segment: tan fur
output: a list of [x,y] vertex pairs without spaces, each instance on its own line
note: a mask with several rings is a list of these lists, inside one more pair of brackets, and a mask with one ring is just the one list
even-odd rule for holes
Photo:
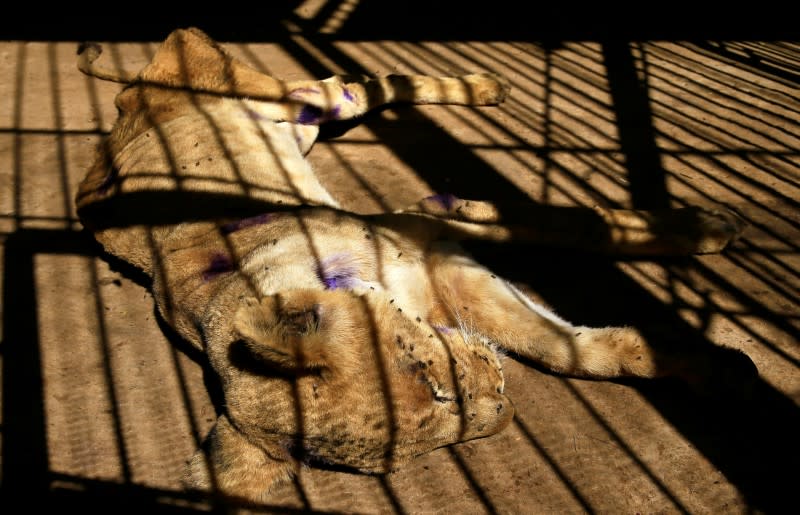
[[656,377],[673,373],[693,378],[708,373],[714,365],[710,358],[660,355],[634,328],[573,327],[467,256],[454,240],[474,237],[499,242],[517,240],[628,254],[673,255],[720,251],[743,229],[735,215],[692,209],[657,212],[497,205],[437,195],[399,212],[364,216],[344,211],[317,179],[304,157],[325,120],[355,118],[386,102],[492,105],[503,101],[509,89],[501,78],[486,74],[444,78],[413,76],[285,82],[262,74],[235,60],[200,30],[190,29],[172,32],[149,64],[132,78],[96,66],[100,48],[88,44],[79,58],[80,70],[101,78],[130,83],[116,96],[119,117],[105,145],[80,186],[76,201],[81,220],[109,253],[136,266],[152,279],[152,289],[160,315],[185,339],[205,353],[224,390],[223,414],[189,465],[188,484],[246,500],[261,500],[273,485],[290,478],[300,461],[334,464],[369,472],[389,472],[417,455],[448,444],[497,433],[509,423],[514,408],[504,393],[500,350],[511,351],[555,372],[588,378]]

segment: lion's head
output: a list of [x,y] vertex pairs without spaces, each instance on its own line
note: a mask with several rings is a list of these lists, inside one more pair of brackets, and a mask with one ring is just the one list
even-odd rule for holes
[[234,318],[233,342],[228,348],[230,367],[222,374],[227,416],[234,427],[272,458],[292,458],[374,472],[387,472],[414,456],[451,443],[494,434],[505,427],[513,416],[513,406],[503,392],[504,383],[500,358],[491,345],[458,328],[434,328],[418,317],[405,313],[381,292],[373,291],[362,294],[341,290],[293,290],[260,299],[244,299]]

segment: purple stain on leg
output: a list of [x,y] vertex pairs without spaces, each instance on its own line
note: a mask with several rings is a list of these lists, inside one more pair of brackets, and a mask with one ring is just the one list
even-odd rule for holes
[[358,271],[352,255],[348,253],[340,253],[326,257],[319,262],[317,273],[319,278],[328,290],[343,288],[352,288],[360,281],[357,276]]
[[451,209],[458,199],[457,197],[449,193],[443,193],[430,196],[425,198],[424,201],[427,201],[436,203],[448,210]]
[[355,98],[354,97],[352,93],[345,87],[344,89],[343,87],[343,96],[347,101],[352,102],[353,102]]
[[299,88],[295,89],[288,93],[288,98],[297,99],[302,99],[304,95],[311,94],[319,94],[320,90],[316,88],[305,87],[307,88]]
[[275,218],[277,215],[273,213],[266,213],[262,214],[228,223],[224,224],[220,226],[220,231],[224,236],[240,230],[250,227],[263,224],[268,222]]
[[442,334],[450,334],[455,330],[451,327],[442,325],[433,325],[432,327],[437,331]]
[[224,273],[230,272],[234,270],[234,264],[231,258],[222,252],[214,252],[211,257],[211,261],[208,268],[202,272],[203,281],[208,281]]
[[345,288],[348,286],[346,285],[348,278],[344,276],[333,276],[322,279],[324,284],[325,284],[325,288],[329,290],[334,289]]
[[268,119],[256,111],[250,108],[246,107],[245,106],[245,110],[247,115],[251,120],[258,121],[268,121]]
[[333,108],[330,112],[327,118],[334,119],[334,120],[339,119],[341,110],[341,106],[337,104]]
[[323,116],[323,112],[320,108],[310,105],[304,105],[299,114],[297,118],[297,123],[304,124],[315,124],[320,122]]

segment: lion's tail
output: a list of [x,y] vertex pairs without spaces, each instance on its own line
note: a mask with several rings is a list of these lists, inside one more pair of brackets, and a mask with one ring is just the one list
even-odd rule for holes
[[102,46],[93,42],[85,42],[79,45],[78,50],[77,66],[80,71],[89,76],[109,81],[126,84],[130,83],[135,79],[135,75],[119,70],[112,70],[96,64],[95,62],[102,53]]

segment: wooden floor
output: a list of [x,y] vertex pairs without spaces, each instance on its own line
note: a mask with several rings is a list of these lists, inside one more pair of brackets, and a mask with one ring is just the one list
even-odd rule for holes
[[[500,107],[396,107],[365,118],[364,123],[317,144],[309,157],[329,188],[356,212],[375,212],[401,208],[437,191],[465,198],[519,200],[549,204],[647,207],[720,204],[738,211],[750,224],[742,238],[723,254],[667,262],[617,261],[550,250],[474,247],[477,256],[505,276],[524,285],[564,317],[579,324],[631,324],[655,336],[658,331],[682,334],[701,345],[724,345],[745,351],[760,370],[760,379],[750,392],[705,397],[673,382],[618,383],[563,379],[507,358],[507,391],[518,413],[510,427],[499,435],[434,451],[388,477],[304,468],[296,483],[276,492],[262,511],[336,513],[789,513],[796,504],[800,387],[800,208],[800,40],[767,38],[755,30],[688,25],[685,33],[658,23],[625,30],[622,23],[593,26],[585,15],[571,28],[563,23],[569,12],[551,9],[531,24],[495,13],[482,26],[480,12],[466,13],[463,25],[439,8],[417,26],[402,26],[421,1],[378,13],[373,2],[319,1],[283,2],[268,21],[196,16],[190,20],[256,69],[285,78],[323,78],[335,73],[420,73],[437,75],[489,70],[507,76],[513,87],[509,100]],[[42,38],[42,28],[9,27],[10,40],[0,37],[0,248],[2,419],[2,499],[34,507],[185,513],[232,510],[181,490],[183,466],[215,418],[198,357],[165,333],[153,311],[153,300],[137,279],[103,260],[77,221],[72,199],[97,145],[115,119],[113,99],[120,85],[88,79],[75,68],[77,40],[100,39],[109,63],[135,72],[146,62],[178,19],[115,32],[92,22]]]

